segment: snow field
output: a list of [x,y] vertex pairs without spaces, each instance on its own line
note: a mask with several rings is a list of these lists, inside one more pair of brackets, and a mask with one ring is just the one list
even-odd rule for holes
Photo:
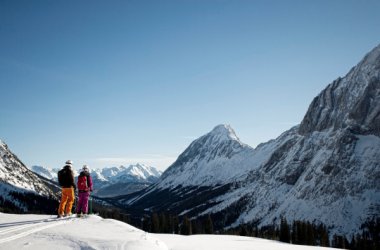
[[136,228],[125,223],[109,219],[104,219],[98,216],[92,215],[84,219],[74,217],[62,219],[54,219],[55,216],[47,215],[21,215],[0,213],[0,249],[8,250],[17,249],[59,250],[66,249],[119,249],[142,250],[243,250],[274,250],[297,250],[326,249],[328,248],[292,245],[263,239],[248,237],[220,235],[200,235],[186,236],[166,234],[150,234]]

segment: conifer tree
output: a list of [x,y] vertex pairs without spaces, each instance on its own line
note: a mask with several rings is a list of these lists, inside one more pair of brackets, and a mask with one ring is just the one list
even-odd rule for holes
[[248,231],[246,225],[240,225],[239,235],[242,236],[247,236],[248,235]]
[[168,221],[169,233],[173,234],[174,232],[174,219],[172,218],[175,218],[171,215],[166,216],[168,217]]
[[213,226],[213,222],[211,217],[210,214],[209,214],[206,219],[204,225],[204,230],[205,234],[213,234],[214,232]]
[[184,235],[191,235],[192,233],[192,227],[190,219],[186,216],[185,216],[183,220],[183,222],[181,228],[181,234]]
[[144,217],[142,219],[142,230],[146,232],[150,232],[150,218],[148,216],[144,215]]
[[297,222],[295,221],[293,221],[292,228],[291,238],[292,240],[292,244],[299,244],[298,234],[297,229],[298,231],[297,226]]
[[161,212],[159,218],[160,232],[163,233],[170,233],[170,230],[169,221],[166,214],[162,213]]
[[174,234],[178,234],[180,233],[179,228],[179,220],[178,216],[173,216],[175,217],[172,217],[173,222],[172,227],[172,231]]
[[286,218],[282,217],[284,218],[281,218],[280,229],[280,233],[279,237],[280,241],[289,243],[290,241],[290,231],[289,226],[287,222]]
[[310,222],[307,222],[306,225],[306,245],[315,245],[315,237],[314,233],[313,226]]
[[299,244],[301,244],[306,245],[307,243],[307,228],[305,223],[300,221],[299,222],[299,231],[298,229],[299,237]]
[[325,247],[329,247],[330,246],[329,241],[329,237],[328,232],[325,226],[323,225],[321,225],[320,228],[320,245]]
[[195,219],[193,220],[191,220],[192,230],[192,234],[202,234],[203,232],[201,222],[200,224],[199,220]]
[[159,218],[157,214],[158,213],[153,213],[152,215],[151,228],[151,232],[154,233],[159,233],[160,231],[160,227]]

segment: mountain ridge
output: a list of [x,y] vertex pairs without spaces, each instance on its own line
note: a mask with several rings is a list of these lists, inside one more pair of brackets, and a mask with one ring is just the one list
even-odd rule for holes
[[8,147],[4,142],[0,140],[0,211],[16,211],[20,212],[33,211],[39,211],[53,213],[56,208],[56,202],[58,199],[56,192],[58,191],[58,187],[52,183],[28,169]]
[[350,71],[345,77],[337,79],[330,84],[312,101],[306,114],[300,125],[300,134],[306,134],[315,131],[322,131],[331,127],[335,129],[347,127],[351,127],[357,133],[363,133],[368,134],[373,133],[380,136],[380,98],[378,82],[380,77],[380,44],[370,52],[354,67]]

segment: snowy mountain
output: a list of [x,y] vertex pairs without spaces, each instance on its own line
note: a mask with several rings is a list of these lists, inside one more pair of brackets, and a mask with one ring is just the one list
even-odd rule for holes
[[191,250],[196,249],[219,250],[246,250],[250,249],[265,250],[269,249],[286,250],[301,250],[328,249],[330,248],[295,245],[287,244],[274,241],[250,237],[219,235],[200,235],[186,236],[170,234],[153,234],[145,232],[125,223],[110,219],[104,219],[98,216],[92,215],[85,219],[78,218],[73,218],[57,220],[48,215],[34,215],[28,214],[20,215],[0,213],[0,220],[2,224],[0,231],[0,249],[30,249],[47,250],[54,249],[58,250],[63,249],[124,249],[147,250]]
[[[46,180],[42,179],[31,171],[20,161],[16,155],[12,153],[4,142],[0,141],[0,208],[5,209],[13,209],[19,211],[28,211],[32,209],[41,209],[34,204],[27,201],[30,200],[41,200],[47,202],[52,199],[57,199],[55,192],[57,188],[53,184]],[[24,199],[27,195],[30,199]]]
[[229,125],[220,125],[207,134],[194,141],[163,174],[158,183],[139,193],[122,197],[117,201],[121,206],[148,211],[161,211],[193,217],[201,217],[210,214],[215,218],[220,228],[232,227],[247,223],[253,223],[260,227],[279,222],[282,215],[289,221],[304,220],[316,223],[323,223],[329,227],[332,233],[347,235],[358,232],[359,228],[367,219],[380,216],[380,128],[380,45],[365,56],[363,60],[344,77],[334,81],[313,100],[301,124],[290,129],[275,139],[259,145],[255,150],[241,142]]
[[[101,169],[95,169],[91,170],[91,174],[94,186],[94,194],[101,197],[116,196],[135,192],[145,188],[158,180],[162,173],[155,168],[141,164],[136,164],[136,165],[113,167],[108,167]],[[60,169],[54,169],[38,166],[34,166],[30,169],[39,175],[51,180],[57,181],[57,173]],[[81,169],[75,170],[74,168],[74,174],[76,178],[79,174]]]
[[162,173],[155,168],[154,167],[146,166],[143,164],[137,164],[135,165],[131,165],[127,167],[123,166],[117,167],[112,167],[100,169],[95,170],[97,177],[101,182],[94,181],[95,192],[94,192],[97,196],[104,197],[108,197],[129,194],[143,189],[158,181],[158,180]]
[[249,146],[242,143],[236,135],[233,129],[227,125],[219,125],[209,133],[201,137],[193,142],[164,173],[158,186],[159,188],[182,186],[207,186],[228,183],[244,174],[248,169],[252,169],[252,163],[246,160],[254,157],[254,150]]
[[41,166],[33,166],[29,169],[31,170],[35,173],[39,174],[39,175],[51,180],[57,181],[57,171],[58,173],[59,169],[51,169]]
[[116,167],[103,168],[100,172],[103,177],[114,183],[116,182],[125,181],[146,181],[150,179],[156,179],[160,177],[162,173],[155,168],[154,167],[146,166],[143,164],[137,164],[135,165],[131,165],[127,167],[124,166]]

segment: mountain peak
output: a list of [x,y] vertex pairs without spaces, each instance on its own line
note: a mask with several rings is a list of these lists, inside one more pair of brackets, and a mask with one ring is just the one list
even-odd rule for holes
[[221,125],[217,125],[208,135],[213,136],[215,136],[223,141],[226,140],[236,140],[240,142],[240,140],[237,136],[235,132],[230,125],[224,124],[219,124]]
[[240,141],[235,132],[229,125],[222,124],[217,126],[210,132],[193,141],[169,168],[163,173],[161,178],[162,182],[160,183],[161,187],[167,187],[199,185],[213,185],[223,183],[227,180],[241,175],[247,168],[251,167],[251,164],[246,164],[242,163],[244,159],[251,157],[253,149]]
[[378,114],[380,110],[380,44],[370,52],[354,67],[350,71],[345,77],[337,79],[327,86],[312,102],[300,126],[299,133],[306,134],[316,131],[322,131],[331,129],[335,130],[345,128],[349,129],[357,134],[374,134],[380,136],[380,118]]
[[364,57],[361,63],[361,64],[368,65],[366,64],[375,65],[379,65],[380,63],[379,56],[380,58],[380,44],[378,45]]

